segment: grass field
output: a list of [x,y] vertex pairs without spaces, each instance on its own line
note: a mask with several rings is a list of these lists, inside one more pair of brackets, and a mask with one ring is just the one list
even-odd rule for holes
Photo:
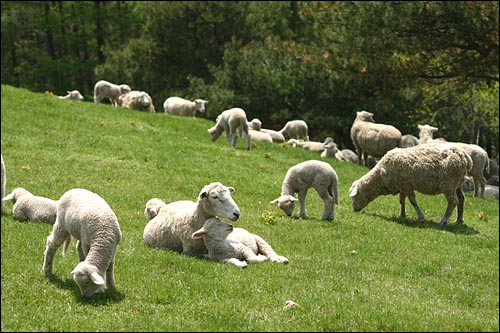
[[[441,228],[437,225],[447,206],[444,196],[416,195],[427,220],[418,223],[412,206],[407,204],[407,219],[399,218],[399,200],[397,196],[379,197],[361,212],[353,212],[348,194],[351,183],[368,171],[365,167],[326,158],[339,175],[340,204],[335,221],[321,221],[322,202],[314,190],[309,191],[307,204],[308,218],[287,217],[269,202],[279,195],[283,178],[289,167],[304,160],[321,159],[317,153],[275,144],[256,143],[248,152],[242,139],[235,149],[229,147],[224,135],[217,142],[211,142],[207,130],[214,122],[205,119],[151,114],[87,102],[73,102],[2,85],[1,97],[1,150],[7,169],[7,194],[15,187],[24,187],[34,194],[56,199],[69,189],[79,187],[96,192],[108,202],[118,217],[123,236],[117,252],[115,270],[116,288],[88,299],[82,298],[70,272],[77,263],[74,241],[65,258],[60,249],[56,255],[53,277],[46,277],[41,271],[46,240],[52,225],[35,222],[20,222],[13,219],[11,202],[5,204],[1,219],[1,331],[439,331],[499,331],[499,201],[466,196],[464,225],[455,225],[455,212],[449,224]],[[242,268],[148,247],[141,238],[147,221],[143,214],[146,201],[156,196],[166,201],[195,200],[203,185],[218,181],[237,190],[232,194],[242,213],[240,220],[233,224],[260,235],[291,262],[287,265],[266,262]],[[287,300],[292,300],[300,306],[287,309],[284,305]]]

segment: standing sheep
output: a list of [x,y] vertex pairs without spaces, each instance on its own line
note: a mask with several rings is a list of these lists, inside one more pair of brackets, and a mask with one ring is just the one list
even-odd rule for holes
[[399,146],[401,138],[401,132],[393,126],[389,125],[375,123],[373,117],[373,113],[365,111],[359,111],[355,120],[351,128],[350,136],[358,155],[359,164],[368,165],[368,155],[379,158],[392,149]]
[[461,188],[461,184],[466,172],[472,168],[472,161],[470,156],[457,146],[445,144],[427,144],[406,148],[396,148],[388,152],[373,169],[359,179],[353,182],[349,191],[354,211],[360,211],[380,195],[399,194],[400,206],[400,217],[406,217],[405,200],[407,196],[418,214],[418,220],[423,220],[424,216],[417,203],[414,191],[429,195],[444,194],[448,202],[448,206],[441,220],[440,225],[447,223],[455,207],[457,206],[457,223],[463,222],[463,213],[465,197]]
[[212,128],[208,129],[208,132],[211,136],[211,140],[213,141],[217,140],[224,131],[226,132],[226,136],[230,146],[232,147],[236,147],[238,136],[238,132],[240,137],[245,137],[247,142],[247,150],[250,150],[251,144],[251,138],[249,132],[249,128],[247,119],[246,114],[244,110],[240,108],[231,108],[233,109],[226,110],[219,114],[216,120],[216,124]]
[[208,101],[201,99],[195,99],[194,101],[190,101],[179,97],[170,97],[165,100],[163,104],[164,112],[172,115],[185,116],[192,116],[194,119],[196,111],[205,112],[205,105]]
[[125,84],[117,85],[110,82],[104,80],[100,80],[95,84],[94,91],[94,103],[100,103],[101,100],[105,98],[109,98],[112,106],[119,106],[119,97],[122,95],[127,93],[131,91],[131,87]]
[[44,254],[43,272],[47,275],[53,274],[53,260],[58,247],[64,243],[63,256],[67,252],[72,237],[78,240],[76,246],[79,262],[71,273],[83,296],[88,297],[104,291],[103,286],[105,282],[108,289],[115,288],[114,267],[116,250],[122,236],[116,215],[103,198],[96,194],[87,190],[76,188],[65,192],[59,200],[57,211],[57,218],[51,233],[47,238],[47,245]]
[[1,199],[0,197],[1,203],[1,207],[2,211],[4,207],[4,203],[3,199],[5,195],[6,189],[6,171],[5,164],[3,158],[3,154],[1,154],[1,177]]
[[165,248],[178,252],[199,256],[206,252],[206,248],[202,240],[195,240],[191,238],[192,233],[202,227],[205,220],[211,217],[217,216],[227,218],[232,221],[238,220],[241,212],[231,196],[234,191],[234,187],[227,187],[219,182],[215,182],[203,187],[196,202],[185,200],[173,202],[161,207],[156,216],[149,221],[144,230],[143,237],[145,242],[152,247]]
[[82,101],[84,100],[84,98],[78,90],[74,90],[72,91],[67,91],[67,95],[63,96],[58,96],[59,99],[66,99]]
[[301,139],[305,141],[309,141],[308,130],[308,126],[306,122],[302,120],[291,120],[293,121],[288,121],[283,128],[279,131],[284,137],[293,138],[299,140]]
[[149,94],[143,91],[138,91],[134,90],[120,96],[118,104],[125,108],[154,113],[155,109],[152,99]]
[[196,231],[192,234],[192,239],[203,239],[208,251],[205,257],[211,260],[216,260],[235,265],[242,268],[246,267],[248,263],[262,262],[268,259],[273,262],[284,263],[288,263],[288,258],[278,255],[266,241],[260,236],[253,234],[242,228],[235,228],[230,224],[224,222],[215,217],[206,220],[201,228]]
[[[322,220],[334,220],[336,207],[339,203],[338,190],[338,177],[331,165],[325,162],[316,160],[309,160],[297,164],[289,168],[282,183],[281,196],[270,202],[272,204],[277,203],[280,209],[282,209],[288,216],[292,216],[295,205],[295,201],[299,201],[300,205],[300,211],[299,216],[305,218],[306,216],[306,209],[305,204],[307,193],[309,188],[313,187],[322,199],[324,204],[322,216]],[[298,193],[298,199],[294,198],[294,193]]]
[[55,224],[57,209],[57,201],[44,197],[34,195],[24,188],[15,188],[11,193],[2,199],[2,203],[10,200],[13,204],[13,217],[19,221],[39,221],[51,224]]

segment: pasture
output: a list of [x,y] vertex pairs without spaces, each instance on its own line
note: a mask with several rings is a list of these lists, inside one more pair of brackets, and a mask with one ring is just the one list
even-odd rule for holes
[[[445,196],[416,196],[427,219],[418,223],[413,206],[407,205],[407,218],[399,219],[399,200],[397,196],[380,197],[359,213],[353,212],[348,192],[351,183],[369,170],[364,167],[331,159],[321,159],[318,153],[276,144],[257,143],[247,152],[244,140],[239,140],[236,149],[229,147],[224,135],[213,143],[206,130],[214,124],[210,120],[148,113],[85,102],[70,101],[1,85],[1,150],[7,169],[7,194],[15,187],[24,187],[36,195],[57,199],[68,189],[79,187],[96,192],[107,201],[118,217],[123,236],[117,252],[115,268],[116,288],[88,299],[82,297],[70,274],[77,261],[74,239],[66,257],[57,251],[53,276],[47,277],[42,273],[43,253],[51,225],[35,222],[19,222],[12,218],[12,203],[6,202],[1,219],[1,331],[378,331],[499,331],[499,201],[465,196],[465,224],[455,225],[456,211],[448,225],[440,228],[438,223],[446,207]],[[146,201],[156,196],[166,201],[195,200],[203,185],[218,181],[237,190],[232,194],[242,213],[239,221],[231,223],[261,236],[291,262],[285,265],[268,262],[249,265],[246,269],[146,246],[142,237],[146,220],[143,213]],[[307,199],[308,218],[297,219],[298,210],[291,219],[269,202],[279,195],[283,178],[289,166],[311,159],[328,161],[338,173],[340,200],[335,221],[321,221],[322,202],[314,190],[310,190]],[[287,299],[296,302],[299,307],[285,308]],[[156,100],[155,105],[158,111],[163,101]]]

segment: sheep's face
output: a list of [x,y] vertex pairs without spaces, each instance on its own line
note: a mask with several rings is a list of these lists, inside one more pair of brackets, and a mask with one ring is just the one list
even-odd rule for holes
[[293,196],[289,195],[283,195],[270,202],[272,204],[277,203],[279,208],[283,210],[287,216],[292,216],[295,206],[295,202],[299,200]]
[[131,92],[131,90],[132,90],[130,86],[125,84],[123,84],[119,86],[121,94],[125,94]]
[[194,101],[196,110],[200,111],[201,112],[205,112],[205,103],[206,105],[207,101],[201,99],[197,99]]
[[374,122],[375,122],[373,118],[373,113],[372,113],[365,111],[359,111],[358,113],[357,111],[357,116],[355,120],[356,121]]
[[208,235],[215,238],[221,239],[225,239],[233,230],[233,226],[220,220],[214,217],[206,220],[204,223],[203,227],[193,233],[192,236],[193,239],[198,239],[204,236],[204,235]]
[[363,189],[362,185],[359,181],[355,181],[351,186],[350,191],[349,189],[349,194],[352,200],[352,206],[354,211],[359,211],[366,207],[369,203],[375,199],[377,195],[369,191]]
[[330,152],[334,153],[338,152],[337,144],[332,141],[328,141],[330,142],[326,142],[323,144],[323,148],[324,146],[325,150],[327,150],[332,151]]
[[206,186],[203,188],[199,196],[199,200],[208,200],[207,211],[214,216],[225,217],[232,221],[238,220],[240,216],[240,211],[236,203],[233,199],[231,195],[235,190],[233,187],[227,187],[220,183],[216,182]]
[[144,214],[148,221],[154,218],[158,213],[161,208],[166,205],[166,203],[160,199],[156,198],[152,198],[154,199],[150,199],[146,204],[146,207],[144,211]]
[[81,261],[75,268],[71,273],[80,290],[82,296],[86,297],[90,297],[98,293],[104,292],[103,286],[105,282],[102,276],[100,276],[98,272],[97,267],[90,265],[84,261]]

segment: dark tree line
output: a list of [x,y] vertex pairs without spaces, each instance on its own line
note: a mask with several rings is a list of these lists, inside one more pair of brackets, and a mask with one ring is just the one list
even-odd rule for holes
[[439,127],[438,135],[453,141],[477,143],[486,148],[489,154],[498,158],[498,70],[499,56],[498,1],[401,1],[339,2],[285,1],[273,2],[235,1],[154,2],[148,1],[2,1],[1,82],[36,91],[50,91],[60,95],[71,89],[78,89],[91,101],[94,82],[101,79],[128,84],[138,90],[145,90],[152,96],[158,111],[167,97],[176,95],[188,98],[204,98],[210,100],[206,116],[212,119],[223,110],[237,105],[246,110],[249,118],[259,117],[266,128],[279,129],[287,120],[300,118],[309,122],[312,139],[319,140],[331,135],[341,147],[353,148],[348,133],[356,112],[364,109],[374,113],[377,122],[393,124],[404,133],[417,135],[417,124],[429,124]]

